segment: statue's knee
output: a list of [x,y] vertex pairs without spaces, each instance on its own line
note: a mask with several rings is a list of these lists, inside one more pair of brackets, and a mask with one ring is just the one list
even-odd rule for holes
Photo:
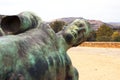
[[79,76],[78,70],[75,68],[74,69],[74,75],[75,79],[73,80],[78,80]]

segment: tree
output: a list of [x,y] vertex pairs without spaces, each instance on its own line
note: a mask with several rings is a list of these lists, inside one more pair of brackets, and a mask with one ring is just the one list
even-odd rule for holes
[[116,41],[119,42],[120,40],[120,33],[118,31],[114,31],[116,32],[113,32],[112,37],[112,41]]
[[96,32],[97,31],[93,30],[90,35],[87,39],[87,41],[96,41]]
[[54,33],[60,32],[58,31],[62,30],[62,28],[67,24],[63,21],[59,21],[57,20],[55,21],[50,23],[51,28],[56,32]]
[[111,41],[111,36],[113,33],[112,27],[111,29],[108,25],[104,24],[99,27],[101,28],[98,28],[97,32],[96,30],[96,40],[99,41]]

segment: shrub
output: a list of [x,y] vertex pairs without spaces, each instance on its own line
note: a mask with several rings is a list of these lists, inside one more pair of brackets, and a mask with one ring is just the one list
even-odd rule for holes
[[57,20],[55,21],[50,23],[51,28],[56,32],[54,33],[60,32],[58,31],[62,30],[62,28],[67,24],[63,21],[59,21]]
[[120,40],[120,33],[118,31],[114,31],[116,32],[113,32],[112,37],[112,41],[116,41],[119,42]]
[[111,36],[113,33],[112,27],[111,29],[108,25],[104,24],[99,27],[101,28],[98,28],[97,32],[96,30],[96,41],[111,41]]
[[96,41],[96,31],[93,30],[90,35],[91,36],[87,38],[87,41]]

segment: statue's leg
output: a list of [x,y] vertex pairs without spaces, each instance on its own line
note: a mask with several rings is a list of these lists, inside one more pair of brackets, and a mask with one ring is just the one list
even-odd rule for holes
[[79,74],[76,68],[71,65],[72,66],[67,67],[66,71],[67,69],[66,74],[66,79],[64,80],[79,80],[78,77],[79,79]]
[[79,74],[76,68],[74,66],[73,71],[73,80],[79,80]]
[[79,79],[79,74],[76,68],[74,67],[73,66],[69,56],[67,54],[65,55],[66,65],[66,76],[65,80],[79,80],[78,77]]

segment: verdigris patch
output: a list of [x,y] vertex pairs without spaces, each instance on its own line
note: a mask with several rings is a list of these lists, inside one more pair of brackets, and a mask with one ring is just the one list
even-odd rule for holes
[[76,68],[74,68],[70,59],[66,52],[69,48],[76,46],[84,42],[89,35],[91,31],[90,27],[87,21],[82,19],[77,19],[70,24],[66,26],[60,31],[57,33],[55,33],[51,27],[47,24],[43,22],[39,21],[38,22],[37,27],[33,29],[29,29],[29,30],[19,34],[15,35],[4,36],[0,38],[0,64],[1,62],[0,69],[0,80],[78,80],[78,73]]

